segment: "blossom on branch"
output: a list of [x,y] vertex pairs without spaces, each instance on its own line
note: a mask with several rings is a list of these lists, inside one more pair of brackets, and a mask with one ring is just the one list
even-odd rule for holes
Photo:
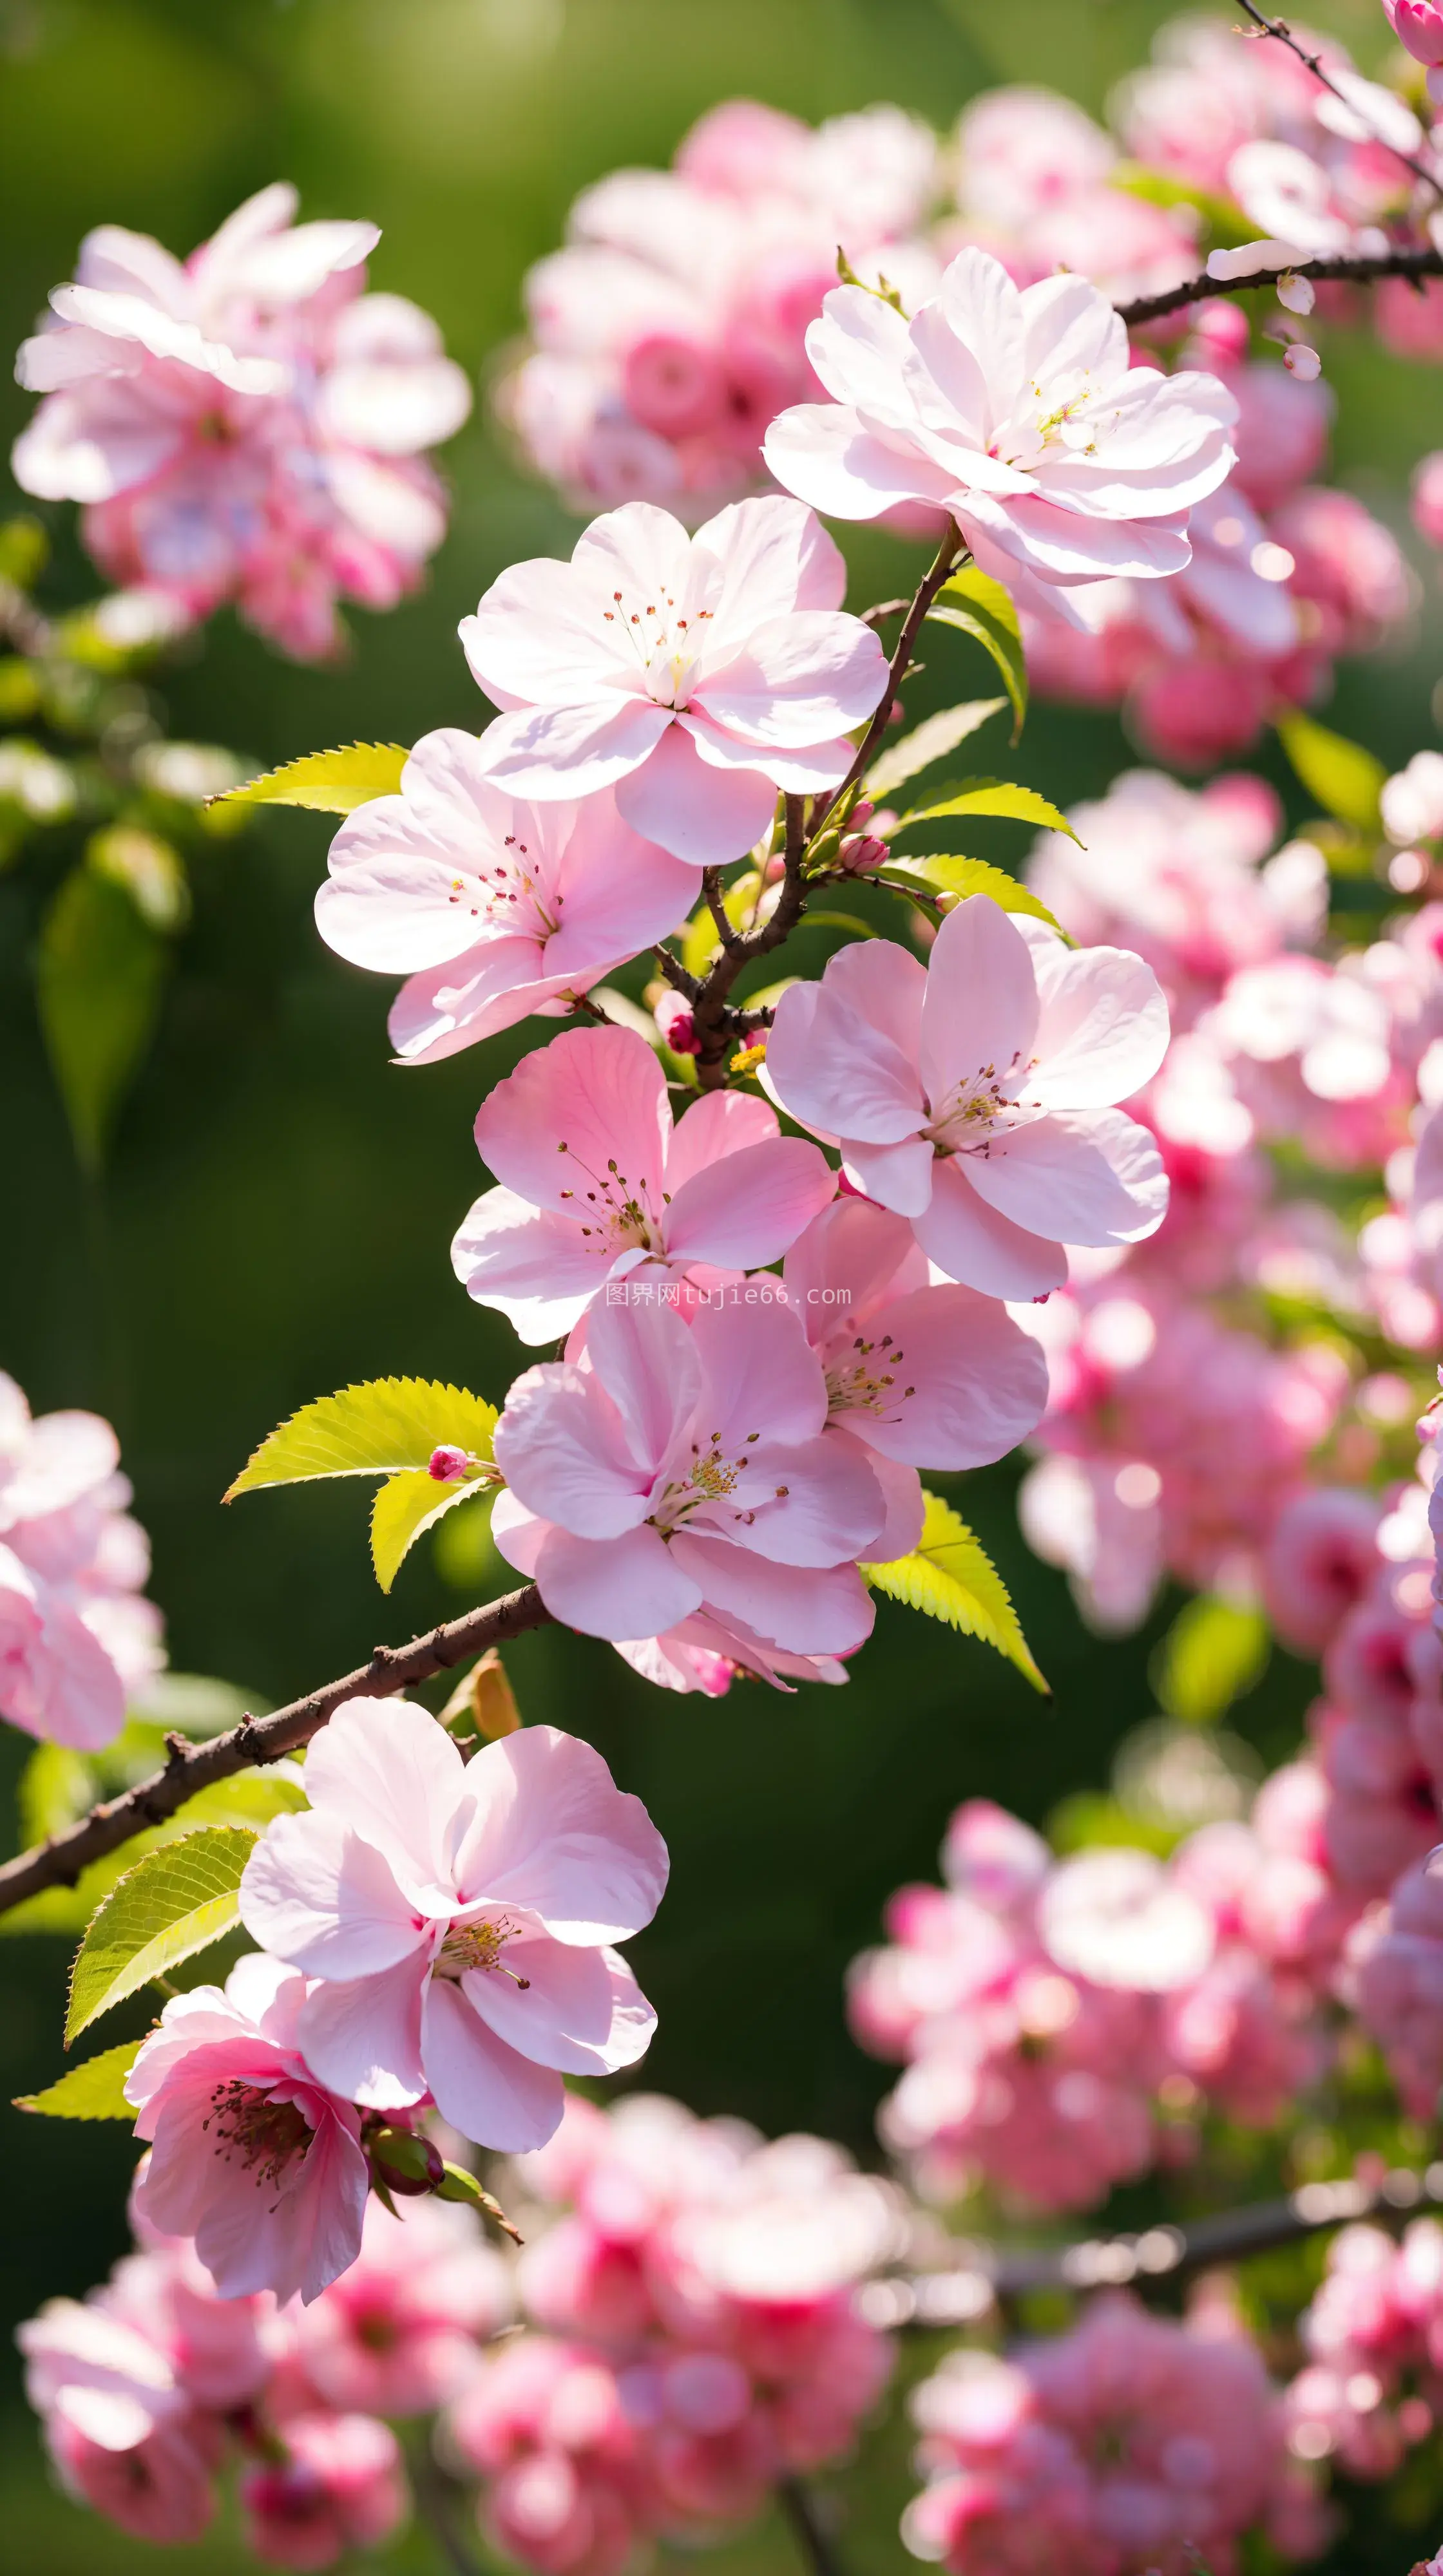
[[1045,929],[1032,938],[986,895],[958,903],[941,924],[927,967],[891,941],[860,942],[832,957],[819,984],[792,985],[778,1002],[765,1068],[769,1089],[791,1116],[841,1147],[845,1177],[858,1191],[910,1219],[923,1250],[944,1274],[990,1296],[1021,1300],[1044,1296],[1067,1278],[1064,1244],[1130,1244],[1156,1231],[1166,1208],[1166,1181],[1153,1139],[1111,1105],[1138,1089],[1161,1064],[1168,1036],[1167,1008],[1151,971],[1126,951],[1099,948],[1073,953]]
[[887,662],[874,631],[841,609],[847,575],[841,555],[808,509],[774,495],[730,506],[692,536],[669,513],[635,502],[593,521],[565,565],[543,557],[504,570],[459,631],[474,678],[503,711],[482,735],[478,769],[504,790],[542,800],[613,788],[619,813],[638,832],[686,861],[714,865],[740,857],[769,829],[778,796],[835,789],[853,762],[847,731],[873,714],[884,689]]
[[249,622],[299,660],[323,659],[339,647],[338,595],[385,609],[414,587],[446,529],[444,492],[422,453],[460,428],[472,399],[464,372],[444,355],[435,323],[404,297],[364,293],[364,261],[380,236],[369,222],[294,223],[296,190],[279,183],[250,198],[184,265],[150,238],[105,225],[85,237],[74,283],[55,289],[45,326],[22,346],[16,368],[22,385],[47,397],[14,448],[15,479],[36,497],[84,503],[86,541],[107,575],[165,593],[194,619],[233,599]]
[[310,1750],[305,1776],[311,1811],[274,1820],[247,1865],[241,1889],[241,1917],[255,1939],[313,1979],[295,2023],[298,2042],[319,2078],[362,2106],[389,2111],[433,2099],[445,2119],[478,2144],[512,2150],[541,2145],[562,2116],[562,2074],[604,2074],[635,2063],[648,2047],[656,2017],[613,1945],[649,1922],[666,1883],[667,1852],[639,1800],[618,1791],[603,1760],[588,1744],[548,1726],[528,1727],[482,1749],[468,1765],[439,1723],[411,1702],[344,1702]]
[[721,1091],[696,1100],[676,1127],[655,1050],[635,1031],[611,1028],[570,1032],[530,1055],[487,1095],[474,1126],[477,1149],[501,1182],[473,1205],[452,1246],[453,1266],[473,1298],[508,1315],[524,1341],[540,1344],[568,1331],[610,1280],[661,1281],[698,1268],[745,1272],[780,1258],[834,1194],[835,1178],[815,1145],[783,1137],[769,1105],[740,1091]]
[[525,803],[490,783],[474,736],[445,728],[422,737],[407,758],[399,794],[369,800],[344,823],[332,842],[328,878],[316,895],[316,919],[326,943],[352,964],[408,977],[390,1013],[389,1032],[399,1059],[433,1062],[532,1015],[565,1016],[592,984],[674,929],[695,902],[696,873],[632,831],[606,791],[563,803]]

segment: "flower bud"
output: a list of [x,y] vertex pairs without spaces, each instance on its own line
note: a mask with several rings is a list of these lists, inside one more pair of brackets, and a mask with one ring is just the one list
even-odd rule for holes
[[441,1713],[441,1724],[451,1726],[461,1720],[470,1719],[483,1737],[492,1742],[518,1730],[523,1721],[497,1648],[489,1648],[456,1686]]
[[437,2148],[427,2138],[408,2130],[386,2127],[373,2132],[366,2145],[373,2173],[385,2191],[396,2196],[422,2196],[438,2190],[445,2181],[447,2168]]
[[838,862],[841,867],[855,873],[871,873],[886,863],[890,855],[888,844],[873,834],[851,835],[841,843],[838,853]]
[[674,1054],[693,1055],[697,1052],[697,1042],[691,1006],[683,995],[667,986],[654,1004],[653,1015],[664,1042]]
[[434,1449],[428,1462],[428,1474],[438,1482],[453,1481],[466,1473],[472,1461],[467,1451],[451,1444],[441,1444]]

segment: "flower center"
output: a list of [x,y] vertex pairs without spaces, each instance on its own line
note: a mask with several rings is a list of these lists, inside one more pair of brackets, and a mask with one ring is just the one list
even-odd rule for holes
[[486,852],[469,872],[452,877],[447,906],[464,909],[471,918],[506,930],[528,932],[544,941],[558,931],[564,898],[558,891],[543,894],[540,872],[526,844],[508,833],[499,853]]
[[530,1981],[504,1966],[501,1954],[506,1943],[518,1936],[520,1927],[512,1924],[503,1916],[497,1920],[451,1925],[433,1964],[433,1974],[455,1979],[472,1972],[505,1974],[522,1991],[529,1989]]
[[784,1499],[790,1490],[785,1484],[774,1487],[770,1495],[756,1490],[754,1480],[743,1490],[742,1477],[754,1462],[748,1453],[762,1437],[759,1429],[746,1434],[733,1454],[724,1449],[722,1433],[714,1430],[705,1444],[693,1440],[691,1463],[683,1476],[669,1480],[657,1496],[650,1522],[665,1539],[734,1495],[739,1498],[729,1517],[748,1526],[755,1521],[757,1509],[771,1499]]
[[1028,1122],[1041,1111],[1041,1103],[1018,1100],[1016,1090],[1036,1067],[1037,1058],[1024,1063],[1019,1052],[1000,1070],[990,1062],[959,1078],[936,1104],[929,1101],[930,1122],[922,1131],[939,1155],[990,1154],[994,1134]]
[[855,1336],[846,1352],[825,1369],[830,1411],[834,1413],[855,1410],[868,1411],[880,1419],[898,1420],[900,1406],[917,1392],[913,1386],[897,1387],[897,1378],[906,1356],[889,1332],[873,1342],[860,1335]]
[[688,703],[689,685],[702,640],[699,630],[715,613],[703,608],[693,617],[675,615],[675,597],[662,591],[644,604],[632,605],[626,594],[619,589],[612,594],[613,606],[602,611],[604,622],[620,624],[633,649],[645,678],[648,693],[655,702],[681,709]]
[[279,2185],[294,2157],[305,2153],[315,2132],[294,2101],[277,2100],[263,2090],[233,2078],[212,2089],[210,2112],[201,2127],[214,2138],[213,2153],[227,2163],[239,2163],[259,2187]]
[[633,1181],[620,1173],[615,1157],[609,1160],[604,1174],[596,1173],[565,1139],[558,1141],[557,1152],[570,1155],[575,1166],[593,1186],[559,1193],[581,1224],[581,1233],[598,1250],[614,1253],[632,1247],[659,1253],[664,1249],[663,1224],[652,1203],[658,1195],[663,1208],[670,1204],[670,1193],[654,1191],[654,1184],[644,1175]]

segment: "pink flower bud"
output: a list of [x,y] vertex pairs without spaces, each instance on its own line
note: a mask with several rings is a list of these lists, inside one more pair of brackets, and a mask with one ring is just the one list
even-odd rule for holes
[[1434,0],[1383,0],[1384,12],[1397,39],[1412,58],[1430,70],[1443,67],[1443,11]]
[[698,1045],[691,1006],[682,994],[669,989],[656,1001],[653,1016],[664,1041],[674,1054],[696,1055]]
[[885,864],[890,855],[888,843],[873,835],[851,835],[841,843],[838,855],[840,865],[856,874],[870,873]]
[[454,1445],[443,1444],[436,1447],[428,1462],[428,1474],[438,1482],[452,1481],[465,1474],[471,1462],[469,1452]]

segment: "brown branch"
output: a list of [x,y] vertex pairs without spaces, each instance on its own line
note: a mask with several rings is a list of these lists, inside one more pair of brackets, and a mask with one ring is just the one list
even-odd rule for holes
[[780,946],[803,916],[807,888],[803,868],[806,843],[805,799],[789,795],[784,798],[785,826],[782,885],[777,902],[768,917],[747,935],[733,932],[710,966],[693,1009],[699,1084],[703,1091],[719,1090],[725,1083],[729,1054],[740,1028],[739,1014],[729,1007],[729,996],[745,967]]
[[1198,302],[1242,291],[1276,287],[1279,277],[1287,274],[1322,282],[1367,283],[1399,276],[1419,285],[1428,278],[1443,276],[1443,252],[1429,246],[1405,247],[1375,255],[1339,255],[1299,261],[1235,278],[1214,279],[1204,272],[1167,290],[1114,307],[1129,329],[1156,320]]
[[956,2325],[980,2318],[994,2305],[1039,2289],[1085,2290],[1176,2281],[1202,2270],[1296,2242],[1319,2232],[1364,2218],[1395,2224],[1427,2202],[1443,2203],[1443,2162],[1434,2162],[1421,2174],[1407,2167],[1390,2170],[1374,2188],[1355,2178],[1304,2184],[1285,2198],[1203,2218],[1186,2227],[1163,2223],[1137,2233],[1080,2239],[1066,2245],[1008,2252],[977,2242],[958,2249],[966,2258],[955,2268],[874,2282],[865,2294],[870,2321],[887,2327]]
[[963,540],[950,518],[937,554],[912,599],[889,663],[886,685],[849,770],[837,790],[812,815],[811,834],[814,839],[842,798],[864,778],[890,719],[911,662],[913,649],[925,618],[953,568]]
[[49,1887],[74,1884],[84,1869],[149,1828],[167,1822],[198,1790],[306,1744],[344,1700],[354,1697],[384,1697],[450,1669],[489,1646],[548,1622],[550,1616],[535,1586],[530,1585],[431,1630],[400,1647],[377,1646],[366,1665],[259,1720],[249,1717],[223,1735],[198,1745],[170,1735],[165,1766],[127,1792],[94,1808],[85,1818],[37,1848],[0,1865],[0,1912],[8,1911]]
[[[1283,45],[1353,117],[1366,125],[1368,121],[1325,69],[1320,56],[1308,52],[1284,21],[1271,19],[1250,0],[1240,1],[1258,33]],[[1371,136],[1436,196],[1443,199],[1443,187],[1428,168],[1373,127]]]
[[778,2481],[776,2491],[782,2510],[791,2528],[810,2576],[842,2576],[842,2564],[813,2492],[799,2476],[789,2474]]

